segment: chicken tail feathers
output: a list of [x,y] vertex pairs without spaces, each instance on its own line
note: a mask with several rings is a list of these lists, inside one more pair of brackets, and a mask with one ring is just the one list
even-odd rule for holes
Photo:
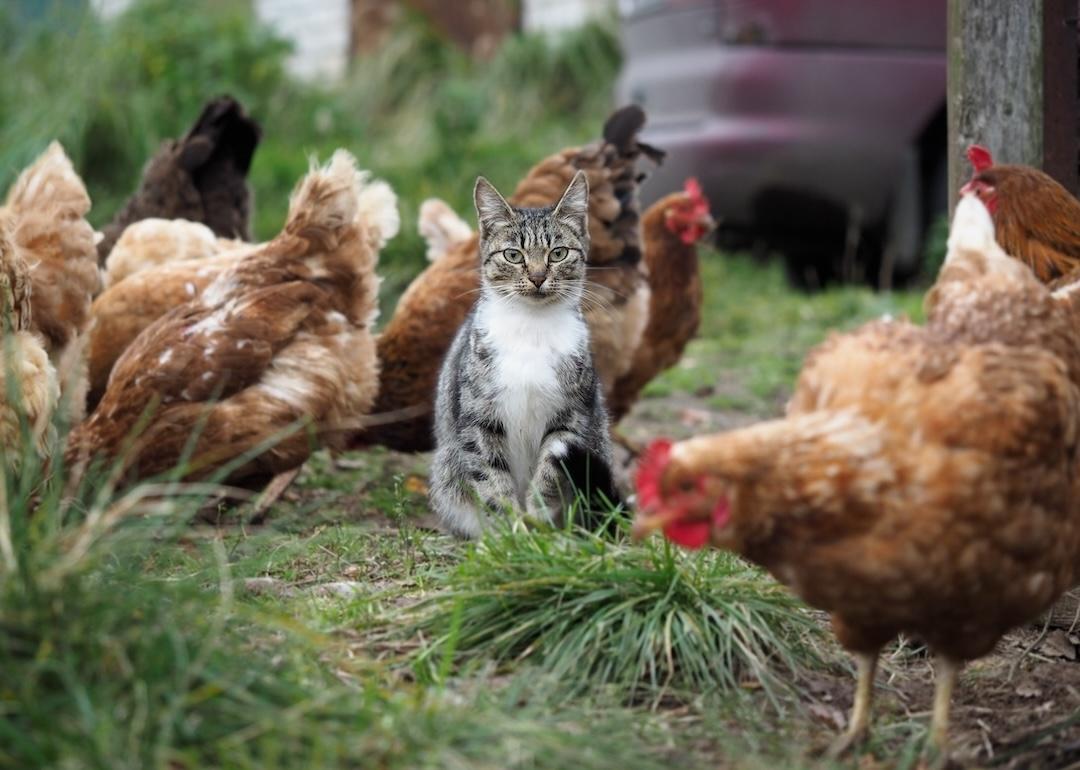
[[365,227],[380,249],[400,231],[400,216],[397,205],[397,196],[385,181],[377,180],[363,184],[359,197],[358,214]]
[[418,231],[427,244],[426,258],[431,262],[435,262],[447,253],[454,246],[469,239],[473,234],[472,228],[445,202],[438,199],[432,198],[424,201],[421,205],[418,218]]
[[317,243],[321,249],[331,247],[340,231],[355,222],[358,214],[360,194],[367,174],[357,168],[354,156],[349,152],[338,149],[327,164],[319,167],[313,160],[311,169],[298,185],[291,196],[285,231]]
[[605,142],[617,148],[620,154],[629,156],[633,155],[644,154],[655,163],[659,164],[666,155],[665,151],[638,140],[638,135],[646,123],[646,114],[642,108],[633,104],[622,107],[610,115],[603,127],[603,137]]
[[243,175],[247,174],[255,151],[261,138],[261,129],[258,123],[247,115],[242,105],[235,99],[226,95],[208,102],[191,128],[182,141],[181,161],[183,166],[190,171],[202,166],[215,156],[230,158],[238,171]]
[[47,208],[61,217],[76,218],[84,216],[90,209],[91,203],[86,187],[76,172],[72,163],[59,142],[53,141],[34,163],[22,172],[9,192],[6,205],[16,213]]

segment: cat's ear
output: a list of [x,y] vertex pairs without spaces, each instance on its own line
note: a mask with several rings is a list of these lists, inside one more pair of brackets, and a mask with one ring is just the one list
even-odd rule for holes
[[586,174],[583,170],[579,170],[555,207],[553,213],[553,218],[560,220],[572,227],[580,236],[588,233],[588,183]]
[[514,213],[511,207],[491,183],[481,176],[477,179],[474,190],[474,201],[481,233],[488,233],[495,229],[509,226],[514,220]]

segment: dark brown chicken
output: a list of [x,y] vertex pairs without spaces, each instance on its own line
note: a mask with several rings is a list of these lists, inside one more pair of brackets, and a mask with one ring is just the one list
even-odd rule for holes
[[972,145],[967,154],[975,172],[972,178],[962,189],[962,193],[972,192],[980,198],[992,214],[998,242],[1008,254],[1028,264],[1042,282],[1049,282],[1080,269],[1080,202],[1059,183],[1041,170],[1022,165],[994,164],[990,152],[978,145]]
[[246,178],[261,132],[257,123],[247,115],[240,103],[226,95],[208,103],[188,133],[182,139],[165,141],[145,167],[139,187],[103,231],[104,238],[98,245],[99,261],[103,263],[125,228],[132,223],[149,218],[184,219],[205,224],[219,237],[250,240],[251,195]]
[[786,417],[722,434],[655,446],[643,462],[637,483],[643,511],[637,522],[638,534],[662,527],[669,538],[691,548],[711,544],[738,552],[769,570],[811,605],[829,612],[837,638],[858,660],[858,685],[848,733],[833,746],[837,754],[867,734],[878,653],[901,632],[922,638],[937,655],[937,680],[929,740],[944,757],[952,691],[962,664],[988,653],[1008,629],[1037,617],[1080,577],[1080,390],[1077,386],[1080,349],[1069,289],[1053,293],[995,243],[990,215],[973,196],[964,196],[955,213],[946,263],[928,299],[928,323],[921,327],[902,321],[879,321],[830,339],[808,356]]
[[[646,118],[641,108],[630,106],[616,111],[604,125],[603,139],[583,147],[564,150],[537,164],[519,185],[509,202],[522,208],[554,205],[579,168],[588,173],[591,245],[585,310],[597,369],[607,390],[629,369],[646,323],[648,288],[642,258],[637,161],[643,154],[658,162],[663,153],[636,140]],[[426,451],[433,447],[431,411],[439,368],[456,332],[473,305],[479,285],[478,239],[474,236],[453,246],[416,278],[403,295],[377,343],[382,372],[375,414],[389,418],[399,414],[400,419],[369,429],[356,438],[355,446],[379,444],[403,451]]]

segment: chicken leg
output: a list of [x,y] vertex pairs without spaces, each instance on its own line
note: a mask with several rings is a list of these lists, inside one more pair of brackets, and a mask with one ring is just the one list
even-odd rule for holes
[[836,760],[866,738],[869,728],[873,686],[878,660],[878,652],[873,653],[859,653],[855,654],[857,665],[857,680],[854,704],[848,728],[842,736],[835,740],[826,752],[826,757]]
[[955,661],[938,654],[935,667],[935,693],[928,740],[928,746],[931,756],[930,767],[937,768],[945,767],[948,756],[947,735],[952,693],[961,666]]

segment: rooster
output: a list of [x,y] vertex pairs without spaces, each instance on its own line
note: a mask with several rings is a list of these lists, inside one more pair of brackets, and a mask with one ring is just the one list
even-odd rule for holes
[[315,442],[336,446],[372,407],[379,380],[373,335],[378,280],[374,271],[381,246],[398,231],[396,199],[384,182],[368,183],[350,154],[339,149],[327,166],[311,170],[294,192],[284,230],[276,238],[226,267],[197,298],[172,310],[142,332],[117,363],[105,393],[94,413],[68,436],[67,461],[119,461],[128,478],[144,478],[170,470],[183,460],[190,442],[191,457],[184,476],[202,478],[233,462],[229,480],[248,485],[262,484],[269,476],[293,472],[308,458]]
[[687,180],[684,192],[673,193],[659,200],[645,212],[642,223],[645,263],[647,268],[650,297],[645,330],[628,369],[614,384],[608,393],[608,406],[613,422],[617,422],[630,410],[644,388],[653,378],[679,361],[686,346],[696,333],[700,322],[703,291],[698,265],[697,242],[714,230],[715,223],[710,214],[708,202],[696,180]]
[[245,180],[262,131],[236,100],[224,95],[207,103],[192,128],[182,139],[166,141],[149,161],[144,169],[139,187],[103,231],[104,237],[98,245],[99,259],[103,264],[126,227],[134,223],[148,218],[181,219],[204,223],[219,237],[250,240],[251,193]]
[[966,153],[974,171],[973,177],[961,190],[962,194],[973,193],[983,202],[992,214],[998,242],[1007,253],[1029,265],[1041,281],[1048,282],[1068,275],[1080,267],[1080,202],[1055,180],[1041,170],[1022,165],[995,165],[990,154],[983,146],[972,145]]
[[900,321],[875,321],[852,333],[834,336],[808,356],[786,417],[723,434],[652,446],[639,467],[637,536],[661,527],[671,540],[693,549],[707,544],[730,549],[765,567],[813,606],[830,612],[839,642],[857,656],[858,680],[849,731],[832,746],[834,756],[847,749],[868,732],[873,681],[880,648],[902,632],[924,639],[938,656],[930,741],[944,759],[951,694],[962,663],[988,653],[1007,630],[1038,615],[1076,581],[1080,555],[1080,490],[1077,476],[1080,394],[1075,377],[1080,356],[1067,296],[1054,296],[1027,268],[998,248],[989,211],[971,194],[956,207],[946,263],[928,300],[930,317],[924,328]]
[[[567,149],[544,160],[531,169],[509,200],[514,206],[539,207],[554,204],[579,169],[586,170],[589,186],[589,227],[591,243],[585,312],[597,371],[607,390],[628,370],[644,330],[648,305],[648,282],[642,259],[636,162],[643,154],[659,163],[664,153],[636,140],[646,118],[640,107],[628,106],[614,112],[605,123],[602,139],[584,147]],[[440,255],[407,288],[377,343],[383,371],[376,413],[402,418],[369,429],[356,437],[355,445],[379,444],[403,451],[427,451],[433,446],[431,409],[439,367],[457,331],[475,301],[480,284],[477,234],[467,237],[451,224],[454,236],[444,239],[450,246],[429,242],[429,254]]]
[[75,423],[84,417],[87,386],[84,339],[91,324],[91,302],[102,286],[95,248],[95,233],[85,218],[92,205],[85,186],[60,144],[54,141],[17,179],[9,191],[5,204],[0,210],[0,220],[7,220],[14,246],[28,265],[32,307],[30,329],[39,335],[60,379],[67,421]]

